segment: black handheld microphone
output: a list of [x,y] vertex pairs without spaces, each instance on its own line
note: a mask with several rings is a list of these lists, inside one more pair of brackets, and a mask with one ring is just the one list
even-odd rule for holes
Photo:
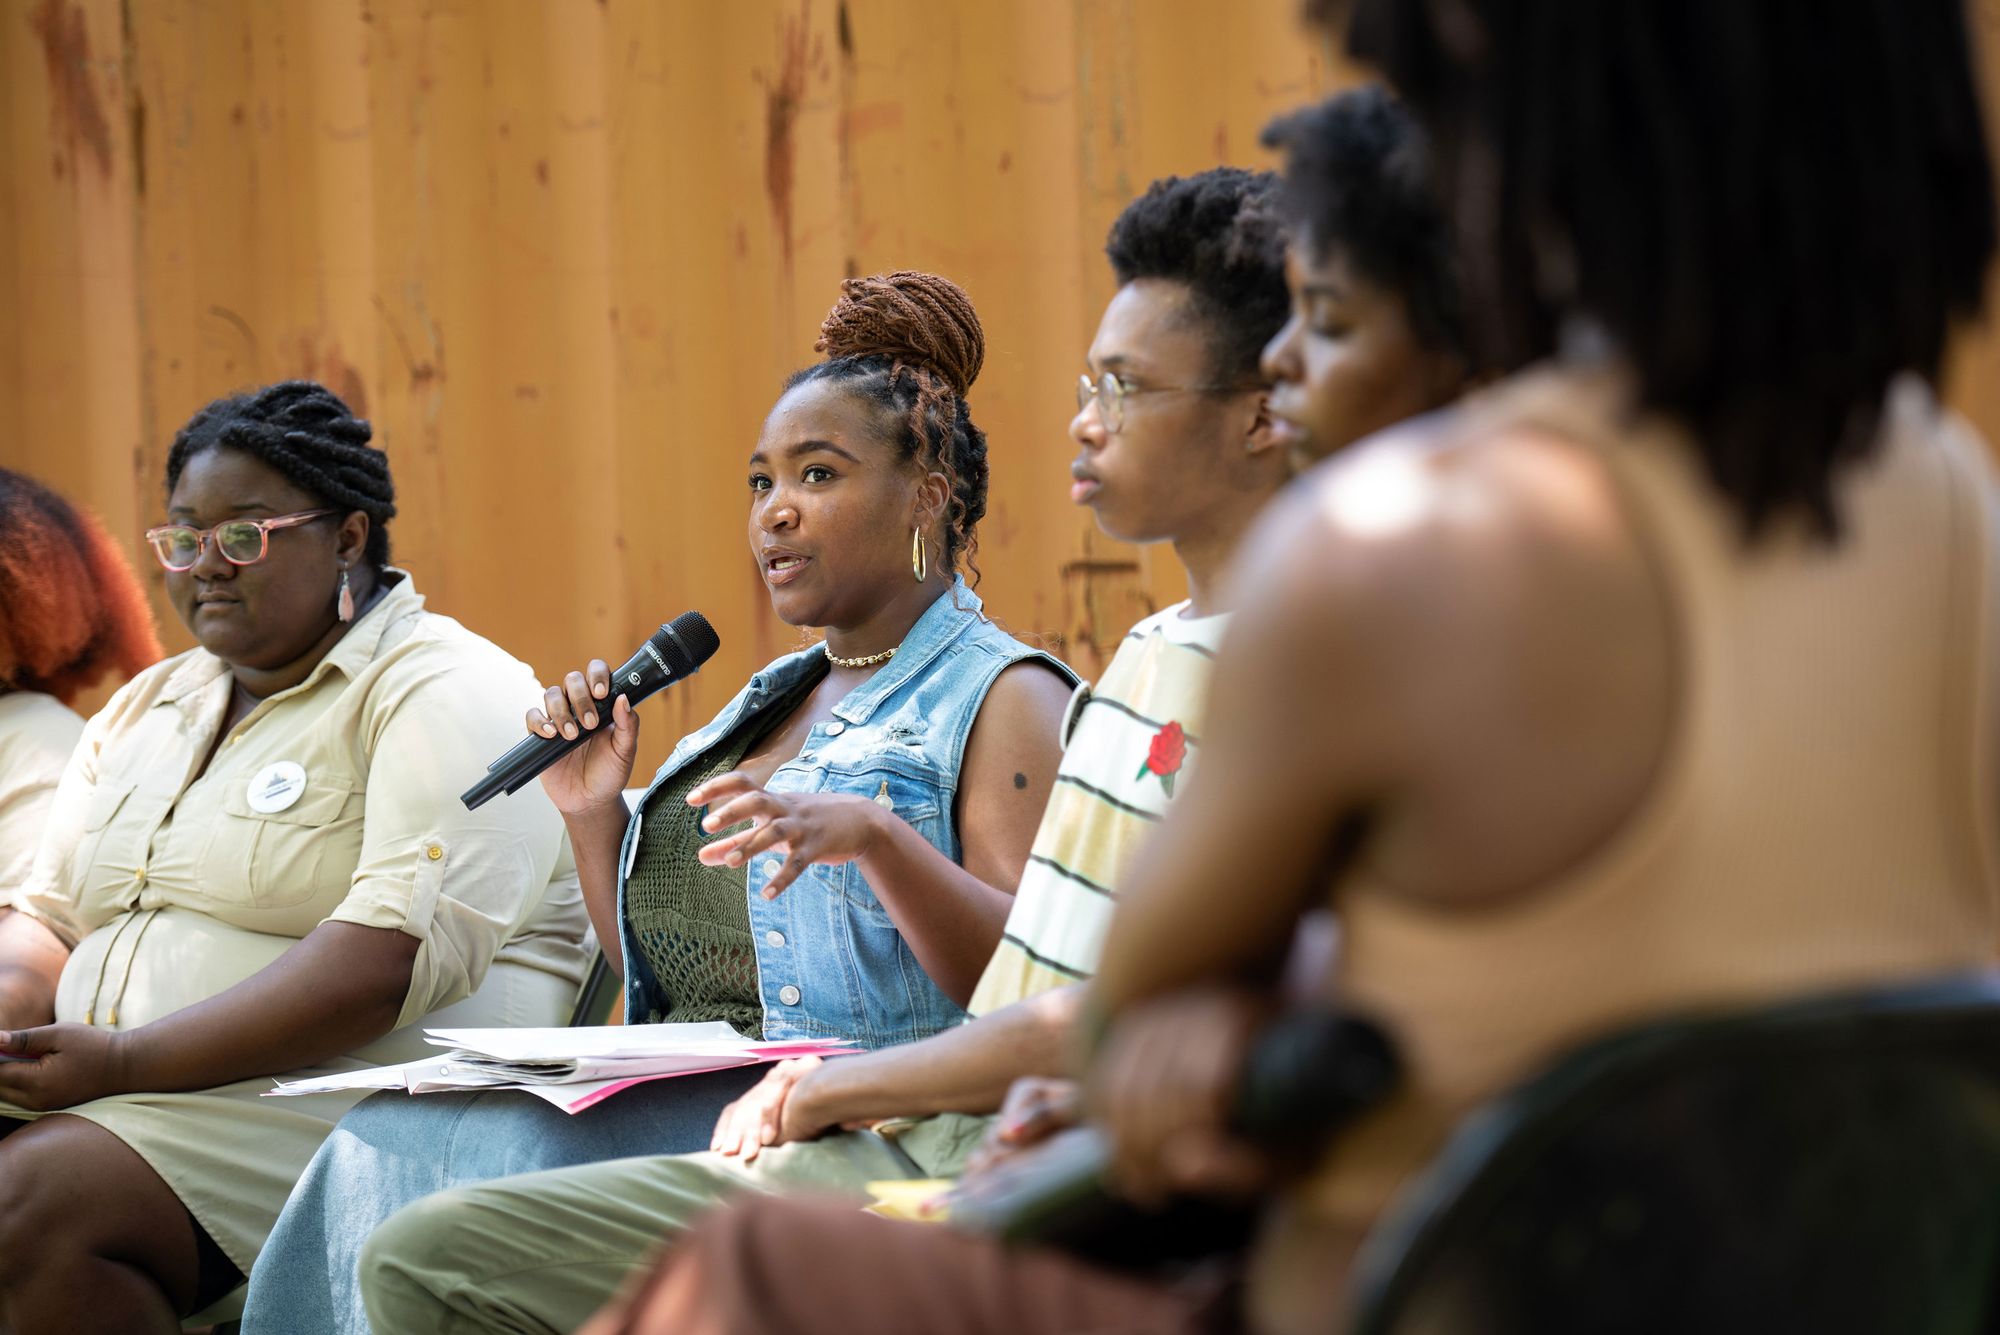
[[[996,1173],[984,1187],[961,1191],[950,1208],[954,1225],[1016,1241],[1057,1247],[1115,1269],[1148,1271],[1247,1245],[1257,1221],[1253,1210],[1198,1198],[1176,1198],[1155,1211],[1128,1204],[1105,1185],[1112,1149],[1102,1127],[1086,1124],[1058,1134],[1029,1164]],[[1317,1008],[1277,1016],[1253,1041],[1229,1111],[1228,1128],[1249,1143],[1302,1163],[1319,1153],[1337,1130],[1389,1095],[1401,1077],[1401,1062],[1387,1035],[1367,1020],[1341,1011]]]
[[579,719],[577,738],[529,736],[489,766],[487,774],[460,798],[469,811],[503,793],[512,794],[599,730],[610,727],[615,700],[622,695],[633,707],[668,685],[694,674],[719,648],[719,637],[701,613],[689,611],[660,627],[629,660],[614,672],[609,695],[598,705],[599,729],[583,730]]

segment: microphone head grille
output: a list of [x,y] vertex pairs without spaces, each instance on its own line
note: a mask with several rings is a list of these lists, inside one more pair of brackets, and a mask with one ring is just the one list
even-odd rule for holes
[[652,638],[677,677],[697,671],[720,647],[719,637],[705,617],[694,611],[688,611],[677,617]]

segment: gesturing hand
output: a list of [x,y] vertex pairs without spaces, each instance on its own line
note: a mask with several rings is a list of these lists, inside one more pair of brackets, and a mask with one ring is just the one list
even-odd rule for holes
[[710,1149],[748,1162],[755,1159],[763,1148],[815,1137],[832,1125],[805,1116],[804,1100],[793,1097],[796,1087],[824,1062],[820,1057],[805,1057],[783,1060],[772,1067],[758,1084],[721,1110],[711,1141]]
[[[612,702],[610,726],[594,733],[580,746],[543,771],[540,778],[546,792],[558,809],[572,815],[622,799],[622,792],[630,778],[637,752],[638,718],[622,695]],[[592,659],[584,670],[568,672],[561,684],[546,688],[542,708],[531,708],[525,716],[528,731],[544,738],[574,738],[598,724],[611,688],[610,669],[604,660]]]
[[124,1066],[122,1035],[90,1026],[64,1022],[0,1034],[0,1057],[17,1060],[0,1060],[0,1097],[22,1108],[37,1111],[59,1110],[125,1091],[121,1074]]
[[749,827],[703,846],[697,856],[705,866],[738,866],[761,851],[776,850],[786,854],[783,864],[763,888],[763,898],[775,898],[812,863],[847,863],[864,855],[882,835],[882,822],[893,817],[872,800],[855,795],[770,793],[739,771],[733,771],[697,786],[686,795],[690,805],[712,807],[702,824],[711,834],[748,820]]

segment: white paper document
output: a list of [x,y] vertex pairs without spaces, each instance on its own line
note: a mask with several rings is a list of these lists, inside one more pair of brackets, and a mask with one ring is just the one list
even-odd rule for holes
[[406,1063],[277,1083],[265,1096],[299,1096],[342,1091],[400,1089],[416,1094],[454,1090],[519,1089],[575,1113],[637,1083],[808,1055],[839,1055],[856,1049],[836,1039],[757,1041],[744,1039],[726,1023],[522,1029],[426,1029],[426,1041],[451,1050],[442,1055]]

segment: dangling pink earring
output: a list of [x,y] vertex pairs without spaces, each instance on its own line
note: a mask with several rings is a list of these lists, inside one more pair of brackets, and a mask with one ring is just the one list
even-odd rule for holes
[[350,586],[348,571],[343,567],[341,571],[337,602],[337,617],[341,623],[351,623],[355,616],[355,602]]

